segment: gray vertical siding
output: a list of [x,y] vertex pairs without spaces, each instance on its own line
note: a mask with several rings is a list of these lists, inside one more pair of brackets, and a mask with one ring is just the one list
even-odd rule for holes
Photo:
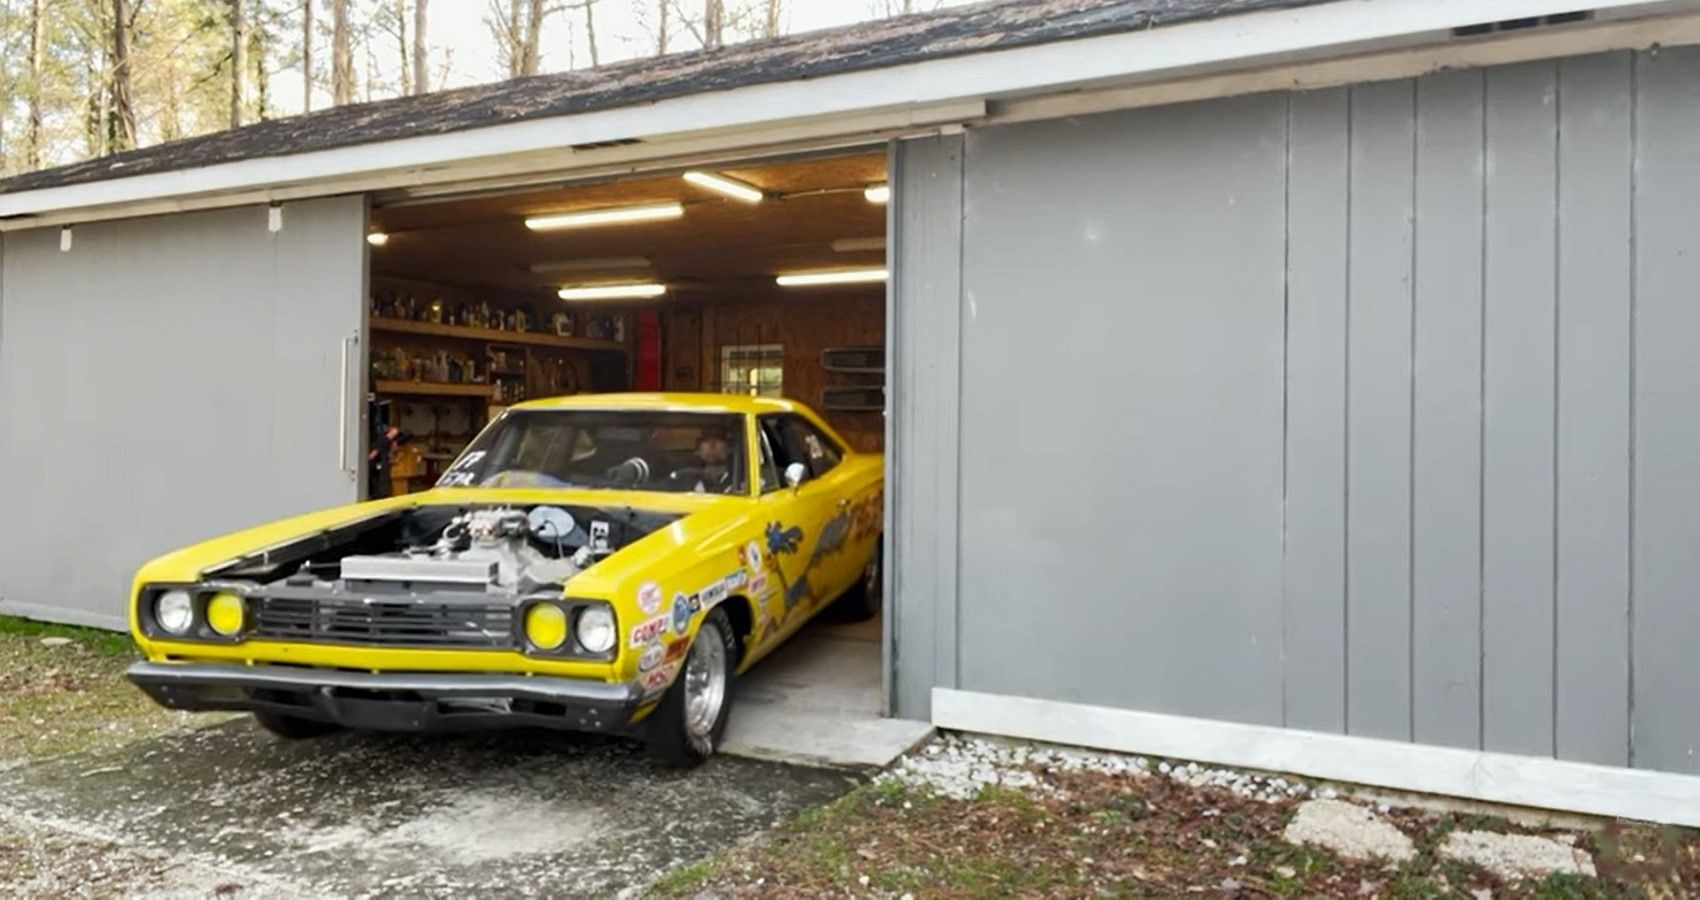
[[[1700,550],[1700,49],[1555,60],[1291,95],[1264,95],[970,131],[960,149],[960,196],[905,183],[938,167],[920,151],[898,154],[896,307],[894,473],[906,495],[923,479],[950,484],[952,506],[897,520],[898,608],[948,604],[951,618],[929,617],[922,647],[898,621],[897,712],[917,716],[931,685],[1682,772],[1700,772]],[[959,365],[944,385],[916,390],[940,359]],[[954,653],[949,682],[926,664]]]
[[892,628],[893,709],[913,718],[928,718],[931,687],[956,685],[956,566],[938,562],[956,559],[959,362],[961,315],[962,137],[958,135],[897,142],[893,157],[894,171],[901,171],[892,200],[894,285],[903,285],[888,310],[894,324],[888,331],[892,360],[888,402],[892,415],[887,458],[909,460],[906,466],[892,467],[886,488],[893,519],[887,534]]
[[1630,600],[1632,765],[1700,772],[1700,592],[1700,49],[1685,48],[1637,57],[1634,135],[1631,319],[1633,355],[1630,445],[1632,474]]
[[352,500],[357,488],[339,468],[336,448],[341,341],[360,330],[364,313],[364,199],[355,197],[285,204],[283,231],[269,233],[265,206],[75,226],[72,251],[60,252],[58,228],[9,233],[0,265],[6,289],[0,320],[0,526],[0,610],[102,625],[122,624],[131,577],[143,561],[184,544],[276,517]]

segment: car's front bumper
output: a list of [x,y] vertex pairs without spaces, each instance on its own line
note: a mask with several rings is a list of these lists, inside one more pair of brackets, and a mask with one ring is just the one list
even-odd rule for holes
[[128,670],[127,677],[160,704],[172,709],[264,711],[362,729],[418,732],[523,727],[611,733],[625,730],[639,706],[640,693],[637,685],[558,677],[471,673],[377,673],[278,665],[139,662]]

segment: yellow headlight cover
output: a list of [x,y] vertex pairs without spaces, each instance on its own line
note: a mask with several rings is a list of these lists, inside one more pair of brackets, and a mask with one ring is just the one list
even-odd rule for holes
[[534,647],[540,650],[554,650],[563,645],[568,637],[568,625],[566,613],[556,604],[545,602],[539,602],[529,606],[524,617],[524,627],[527,638]]
[[241,595],[227,591],[216,593],[208,602],[206,609],[206,622],[213,631],[222,636],[234,636],[242,630],[245,617],[245,604]]

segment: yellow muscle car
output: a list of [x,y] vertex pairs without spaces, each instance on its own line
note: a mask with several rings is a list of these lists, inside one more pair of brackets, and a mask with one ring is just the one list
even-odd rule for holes
[[726,395],[621,394],[550,399],[513,406],[481,433],[428,492],[315,512],[205,542],[149,562],[136,576],[131,607],[131,630],[145,657],[127,676],[160,704],[180,710],[250,710],[262,726],[283,737],[309,737],[338,727],[414,731],[527,726],[642,735],[655,757],[677,766],[696,764],[714,752],[731,709],[731,681],[834,600],[868,616],[880,605],[883,466],[880,455],[857,453],[811,410],[793,402]]

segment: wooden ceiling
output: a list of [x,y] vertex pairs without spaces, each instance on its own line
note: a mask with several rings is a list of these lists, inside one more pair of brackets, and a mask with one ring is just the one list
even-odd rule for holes
[[[735,292],[740,284],[770,284],[772,275],[790,271],[882,264],[883,250],[836,252],[833,240],[882,237],[885,229],[885,207],[867,202],[861,188],[886,181],[884,153],[710,169],[754,185],[777,197],[755,204],[740,202],[684,181],[679,173],[538,191],[373,209],[372,228],[391,235],[386,246],[371,248],[373,275],[549,296],[562,284],[631,280],[658,280],[668,283],[674,297]],[[535,232],[523,226],[526,216],[675,200],[685,205],[685,214],[679,219]],[[647,257],[649,267],[533,274],[533,264],[622,257]]]

